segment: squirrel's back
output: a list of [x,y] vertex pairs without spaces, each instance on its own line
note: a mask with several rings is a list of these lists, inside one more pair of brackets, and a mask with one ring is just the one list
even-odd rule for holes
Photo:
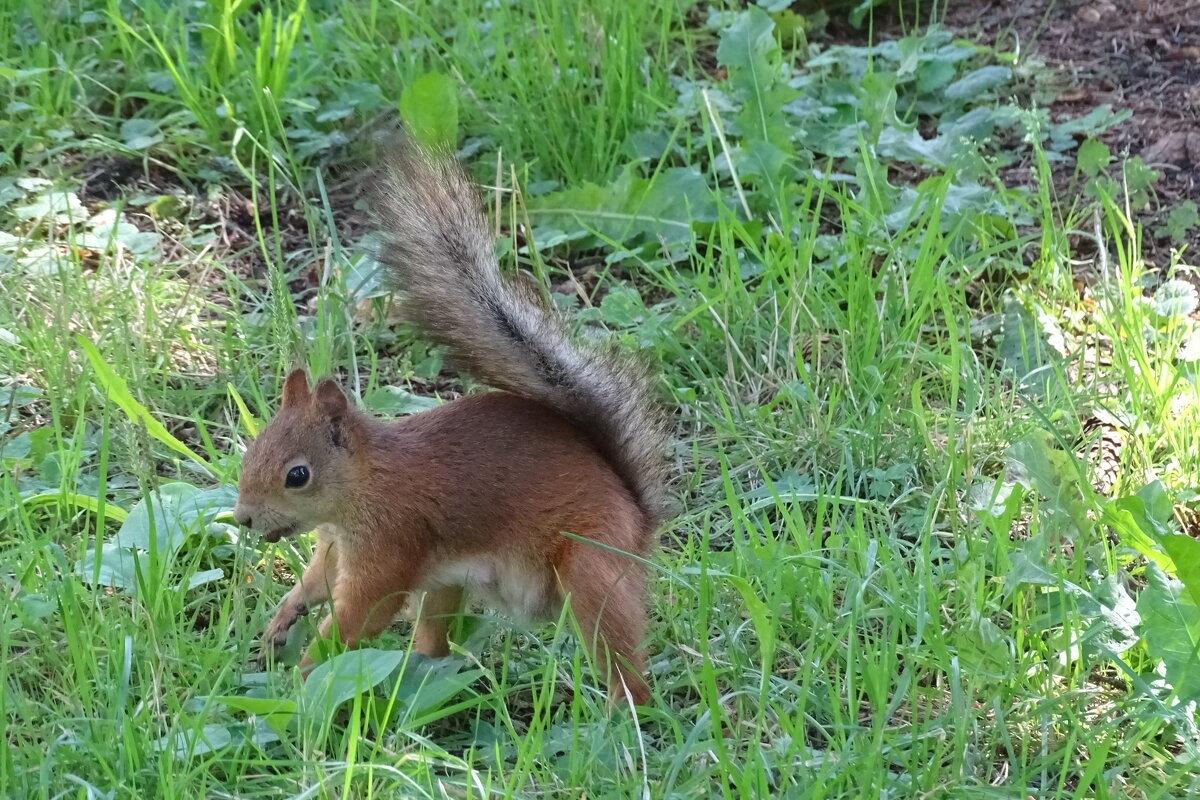
[[452,357],[480,381],[499,389],[543,403],[571,420],[591,439],[627,487],[654,528],[668,515],[667,464],[668,420],[653,396],[650,373],[638,361],[606,344],[580,342],[569,336],[562,320],[526,287],[501,275],[491,235],[476,191],[451,154],[430,152],[406,138],[385,157],[376,182],[376,209],[386,241],[380,256],[401,294],[405,314],[431,339],[447,347]]

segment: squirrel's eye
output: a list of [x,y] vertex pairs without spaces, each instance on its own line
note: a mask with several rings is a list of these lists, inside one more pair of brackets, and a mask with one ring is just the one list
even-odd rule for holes
[[285,484],[285,488],[299,488],[305,485],[310,479],[310,473],[308,467],[300,465],[292,468],[287,474]]

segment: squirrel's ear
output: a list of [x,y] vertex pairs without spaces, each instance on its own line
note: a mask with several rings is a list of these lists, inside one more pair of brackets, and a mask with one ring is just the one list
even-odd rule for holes
[[282,403],[284,407],[306,404],[310,395],[307,374],[304,369],[296,369],[288,374],[283,387]]
[[326,378],[319,381],[314,389],[313,396],[317,407],[325,414],[332,417],[339,417],[346,411],[348,403],[344,394],[335,381]]
[[353,418],[347,415],[349,405],[346,396],[332,379],[322,379],[316,386],[313,394],[314,404],[329,426],[329,434],[332,442],[336,447],[354,449],[353,441],[355,440]]

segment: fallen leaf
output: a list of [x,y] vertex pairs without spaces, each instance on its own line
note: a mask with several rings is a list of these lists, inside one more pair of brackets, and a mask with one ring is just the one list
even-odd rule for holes
[[1166,135],[1153,144],[1144,149],[1142,155],[1143,161],[1150,163],[1167,163],[1179,165],[1200,164],[1200,131],[1178,131]]

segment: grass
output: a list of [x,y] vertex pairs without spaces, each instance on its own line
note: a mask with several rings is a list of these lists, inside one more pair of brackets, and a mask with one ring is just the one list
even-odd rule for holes
[[[1144,264],[1119,165],[1079,169],[1069,197],[1056,176],[1076,161],[1072,134],[1018,102],[1011,57],[924,30],[876,49],[831,46],[800,16],[751,10],[711,14],[676,2],[378,3],[3,3],[0,7],[0,221],[0,409],[0,583],[8,602],[0,618],[0,795],[7,797],[529,797],[1189,797],[1197,790],[1198,562],[1187,521],[1200,466],[1193,292],[1185,264]],[[404,625],[326,668],[350,684],[247,671],[257,637],[311,544],[269,546],[227,524],[243,442],[277,402],[280,375],[297,360],[340,376],[373,409],[397,413],[464,386],[412,332],[390,325],[363,240],[355,168],[398,107],[455,135],[499,211],[503,258],[566,290],[553,295],[581,327],[601,328],[657,359],[678,417],[681,514],[664,532],[652,595],[654,706],[610,716],[592,671],[563,624],[525,629],[482,614],[465,619],[461,650],[443,663],[404,659]],[[1121,441],[1111,493],[1094,489],[1087,419]],[[1072,267],[1088,259],[1107,275],[1080,295]],[[1093,138],[1118,119],[1101,114],[1078,129]],[[1009,163],[1030,166],[1028,187],[1007,180]]]

